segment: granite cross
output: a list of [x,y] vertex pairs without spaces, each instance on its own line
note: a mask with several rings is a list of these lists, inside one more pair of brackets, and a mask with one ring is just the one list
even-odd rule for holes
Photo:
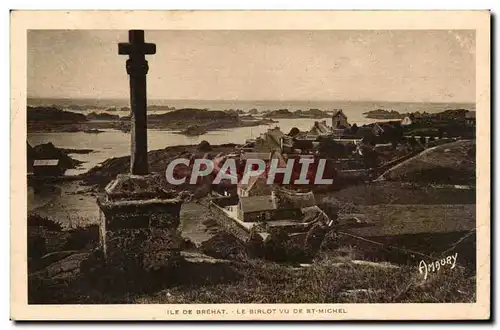
[[119,43],[119,55],[129,55],[129,59],[126,62],[126,68],[127,72],[130,77],[130,94],[131,116],[131,155],[130,170],[131,174],[143,175],[148,173],[147,146],[147,108],[146,85],[146,76],[148,72],[148,63],[145,59],[145,55],[151,55],[156,53],[156,45],[151,43],[144,43],[144,30],[129,30],[129,43]]

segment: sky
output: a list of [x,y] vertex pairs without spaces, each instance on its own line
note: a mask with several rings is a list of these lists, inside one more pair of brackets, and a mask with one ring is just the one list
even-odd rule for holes
[[[427,30],[345,31],[337,30],[315,31],[163,31],[145,31],[146,42],[157,44],[157,53],[147,57],[150,69],[148,76],[148,97],[155,99],[227,100],[314,100],[421,102],[475,102],[475,32],[466,30]],[[127,31],[107,30],[30,30],[28,34],[28,98],[110,98],[127,99],[129,95],[128,77],[125,68],[126,56],[118,55],[118,42],[127,42]]]

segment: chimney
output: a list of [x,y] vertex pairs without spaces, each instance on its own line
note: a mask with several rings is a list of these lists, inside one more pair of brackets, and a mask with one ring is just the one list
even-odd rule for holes
[[271,197],[270,197],[274,207],[277,208],[276,194],[275,193],[274,189],[272,189],[271,193]]

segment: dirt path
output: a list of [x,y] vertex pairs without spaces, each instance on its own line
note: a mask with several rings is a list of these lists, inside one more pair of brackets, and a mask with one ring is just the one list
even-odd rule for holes
[[419,157],[421,157],[426,154],[430,152],[431,152],[437,148],[443,146],[441,145],[433,147],[432,147],[421,152],[410,158],[403,161],[404,162],[399,163],[385,171],[385,172],[376,179],[375,178],[374,182],[384,181],[385,180],[385,176],[392,172],[393,171],[409,163],[410,163]]
[[51,218],[61,223],[64,227],[81,226],[98,223],[99,221],[99,208],[96,202],[96,197],[89,193],[82,192],[86,187],[79,186],[77,182],[66,182],[59,185],[52,191],[36,193],[28,196],[28,210],[38,214],[42,216]]
[[455,184],[466,185],[475,184],[475,141],[467,140],[459,140],[442,144],[429,148],[399,163],[388,169],[374,181],[382,181],[390,179],[398,181],[402,181],[409,180],[415,182],[423,182],[443,184]]
[[183,237],[189,238],[190,240],[198,245],[207,240],[213,236],[213,234],[209,232],[203,223],[209,216],[209,212],[206,206],[199,203],[194,202],[190,202],[182,205],[180,217],[181,221],[180,227],[181,231]]

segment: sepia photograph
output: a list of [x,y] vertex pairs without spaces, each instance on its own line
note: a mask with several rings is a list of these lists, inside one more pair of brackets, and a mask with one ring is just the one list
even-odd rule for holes
[[[30,28],[29,15],[13,15],[13,34],[25,27],[18,51],[22,84],[13,84],[12,130],[17,146],[12,189],[19,190],[11,237],[21,249],[13,249],[12,272],[26,279],[22,289],[14,289],[25,308],[36,307],[38,317],[54,306],[89,305],[101,308],[112,305],[155,306],[160,319],[375,319],[426,318],[419,311],[448,307],[449,312],[431,318],[489,318],[489,133],[489,36],[489,12],[462,13],[471,19],[462,27],[450,12],[450,25],[438,15],[415,28],[420,16],[395,12],[385,14],[399,18],[393,27],[361,24],[315,28],[313,24],[298,28],[252,23],[252,12],[239,12],[248,25],[221,28],[207,24],[195,27],[196,17],[144,13],[164,25],[117,23],[121,13],[99,26],[89,12],[73,13],[75,19],[53,12],[72,24],[50,26],[50,16]],[[412,306],[413,313],[390,316],[390,306]],[[353,309],[377,304],[381,314]],[[471,311],[452,316],[455,302]],[[118,311],[112,319],[134,317]],[[346,21],[352,12],[334,13]],[[222,17],[237,16],[236,12],[217,13]],[[153,318],[145,312],[136,318]],[[282,17],[297,18],[288,12]],[[42,17],[49,13],[31,12]]]

